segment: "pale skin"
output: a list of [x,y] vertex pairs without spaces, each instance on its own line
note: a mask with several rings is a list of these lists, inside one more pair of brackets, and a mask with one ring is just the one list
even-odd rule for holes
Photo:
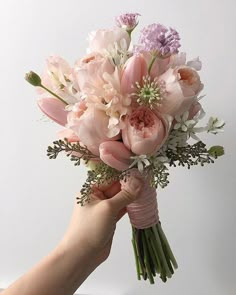
[[61,241],[52,252],[48,254],[45,258],[15,282],[7,289],[0,294],[5,295],[55,295],[66,295],[73,294],[91,273],[102,263],[108,258],[110,252],[117,221],[126,213],[126,206],[132,202],[137,198],[142,186],[142,181],[137,178],[131,178],[129,188],[121,191],[120,184],[114,183],[110,186],[106,186],[95,189],[93,194],[91,194],[91,199],[90,203],[82,207],[79,204],[75,204],[70,223]]

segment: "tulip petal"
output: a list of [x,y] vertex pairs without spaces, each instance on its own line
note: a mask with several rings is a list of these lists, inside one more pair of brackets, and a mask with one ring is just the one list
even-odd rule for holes
[[130,157],[133,155],[132,152],[127,149],[122,142],[114,141],[107,141],[102,143],[99,147],[100,155],[101,160],[106,164],[120,171],[127,169],[131,163],[131,161]]
[[67,117],[68,111],[65,110],[65,104],[59,100],[51,97],[47,98],[41,98],[37,100],[38,105],[42,112],[46,115],[51,119],[57,123],[63,126],[65,126],[67,123]]

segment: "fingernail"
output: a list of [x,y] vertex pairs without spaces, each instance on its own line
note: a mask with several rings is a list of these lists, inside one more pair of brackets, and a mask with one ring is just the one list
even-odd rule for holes
[[143,183],[141,179],[136,177],[131,177],[129,181],[128,180],[130,191],[131,189],[131,193],[134,194],[135,192],[135,194],[140,192],[142,188]]

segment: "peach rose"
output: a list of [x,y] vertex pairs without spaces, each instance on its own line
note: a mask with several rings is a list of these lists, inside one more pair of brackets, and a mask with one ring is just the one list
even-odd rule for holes
[[201,83],[199,75],[196,70],[191,67],[185,66],[180,66],[173,68],[168,69],[164,74],[159,77],[159,81],[161,81],[165,83],[167,93],[163,99],[161,106],[157,108],[160,112],[168,114],[172,116],[181,115],[187,110],[188,110],[195,101],[196,96],[198,95],[203,88],[203,84]]
[[156,112],[155,113],[148,108],[141,106],[133,110],[131,114],[126,116],[125,123],[125,127],[122,131],[122,135],[123,141],[126,147],[136,154],[139,155],[155,154],[158,150],[163,144],[168,136],[169,130],[171,125],[172,119],[171,117],[166,115],[160,114]]

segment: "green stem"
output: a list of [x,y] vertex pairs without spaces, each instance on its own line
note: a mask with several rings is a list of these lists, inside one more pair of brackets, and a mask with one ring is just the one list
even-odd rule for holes
[[148,74],[150,74],[151,70],[152,67],[156,59],[156,57],[157,56],[153,55],[150,63],[148,67]]
[[148,237],[148,239],[150,242],[150,252],[153,253],[152,259],[153,258],[156,270],[156,271],[159,275],[161,270],[161,265],[158,255],[153,238],[154,237],[152,231],[149,229],[148,228],[145,232],[145,233]]
[[141,278],[140,273],[141,275],[140,270],[140,266],[138,258],[137,247],[135,239],[134,228],[133,231],[133,237],[132,242],[134,251],[135,261],[137,273],[137,277],[139,281]]
[[162,247],[159,235],[157,229],[157,225],[153,226],[152,227],[152,228],[156,238],[156,242],[158,246],[158,249],[160,254],[160,258],[162,262],[163,266],[164,269],[168,278],[171,278],[172,276],[171,272],[166,261],[166,260]]
[[175,269],[179,268],[178,267],[177,261],[176,260],[170,247],[167,239],[163,231],[160,223],[158,223],[157,226],[158,231],[163,241],[166,246],[166,248],[168,255],[169,256],[172,263]]
[[142,242],[144,250],[144,260],[148,276],[149,280],[151,284],[154,284],[154,281],[152,273],[151,268],[149,261],[149,257],[147,247],[147,243],[145,238],[145,234],[143,234],[142,237]]
[[43,85],[41,83],[41,88],[42,88],[54,96],[62,102],[67,105],[69,104],[62,98],[55,93],[53,92],[49,89]]

